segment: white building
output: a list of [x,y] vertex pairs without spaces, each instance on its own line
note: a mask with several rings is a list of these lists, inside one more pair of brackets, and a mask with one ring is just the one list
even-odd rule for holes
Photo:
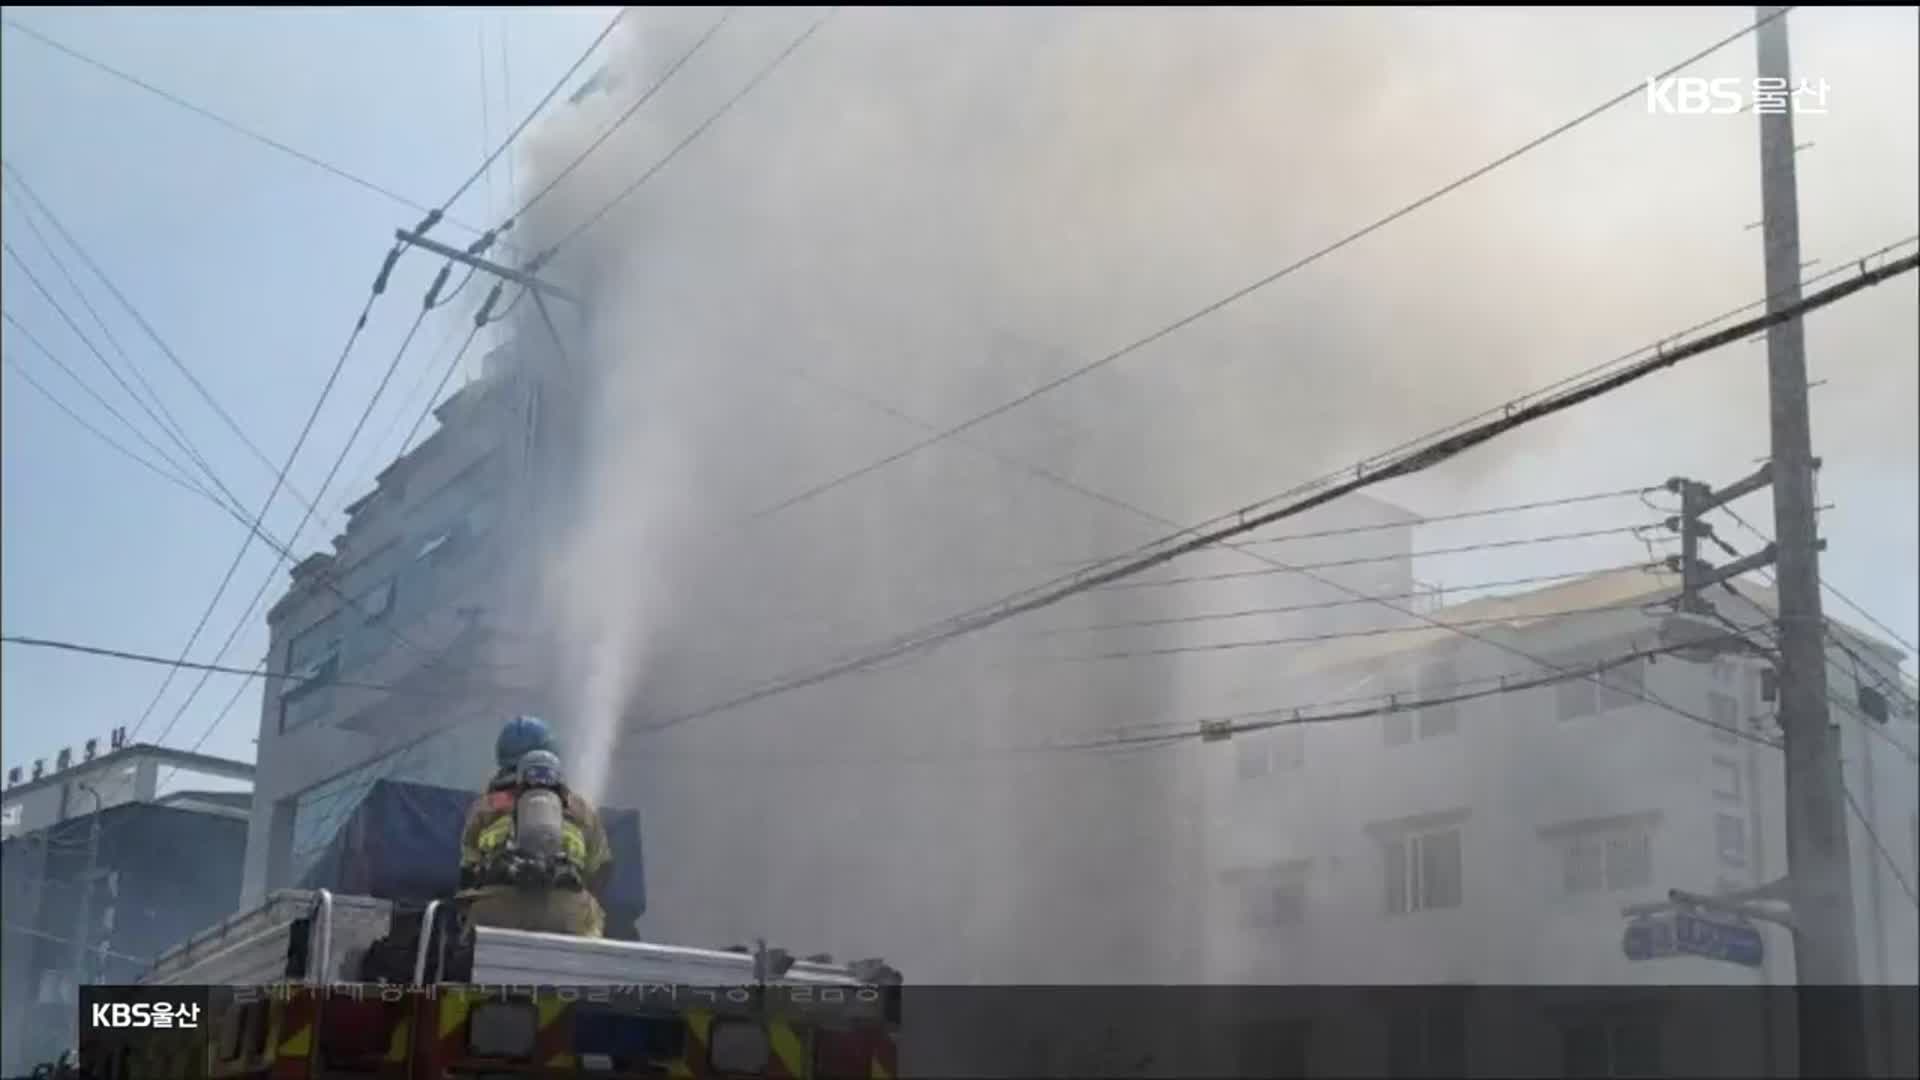
[[[1765,955],[1756,969],[1689,957],[1633,962],[1623,953],[1624,905],[1666,899],[1671,888],[1709,894],[1770,883],[1784,873],[1783,784],[1770,672],[1758,657],[1694,662],[1667,654],[1609,669],[1606,688],[1587,678],[1500,694],[1500,683],[1553,675],[1532,657],[1563,669],[1662,646],[1660,630],[1673,579],[1632,570],[1592,577],[1521,596],[1482,600],[1433,613],[1481,639],[1433,626],[1334,641],[1293,655],[1267,706],[1310,706],[1303,715],[1379,708],[1385,694],[1421,699],[1487,691],[1477,700],[1236,735],[1208,763],[1219,842],[1211,920],[1218,927],[1210,974],[1219,981],[1256,983],[1545,985],[1792,984],[1792,947],[1784,929],[1764,928]],[[1916,908],[1905,890],[1917,877],[1916,723],[1898,649],[1831,621],[1830,688],[1849,790],[1872,829],[1849,817],[1861,980],[1873,984],[1913,984],[1917,978]],[[1712,599],[1723,616],[1744,628],[1768,623],[1772,614],[1719,593]],[[1742,585],[1754,603],[1770,608],[1772,593]]]
[[[1719,893],[1776,881],[1785,871],[1782,765],[1769,669],[1759,657],[1692,661],[1668,654],[1611,668],[1604,676],[1499,693],[1501,681],[1538,680],[1560,670],[1663,646],[1660,630],[1673,579],[1635,571],[1596,576],[1521,596],[1482,600],[1433,613],[1479,638],[1431,626],[1334,641],[1293,654],[1263,707],[1303,707],[1305,716],[1380,708],[1387,693],[1405,700],[1487,692],[1475,700],[1241,734],[1210,747],[1209,780],[1216,829],[1211,977],[1220,982],[1304,984],[1650,985],[1794,983],[1791,943],[1785,930],[1763,925],[1764,957],[1752,968],[1693,957],[1630,961],[1622,948],[1626,905],[1667,899],[1669,889]],[[1916,913],[1907,885],[1920,878],[1913,699],[1895,648],[1831,621],[1830,688],[1849,790],[1863,817],[1848,817],[1862,981],[1911,985],[1918,979]],[[1742,628],[1769,623],[1772,593],[1742,585],[1756,607],[1716,594],[1717,610]]]

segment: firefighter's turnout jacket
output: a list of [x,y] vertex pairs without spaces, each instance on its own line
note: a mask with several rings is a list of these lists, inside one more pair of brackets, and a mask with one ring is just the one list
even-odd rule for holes
[[518,885],[487,881],[488,872],[515,832],[516,777],[512,771],[502,771],[470,808],[462,838],[461,864],[463,884],[461,898],[470,900],[469,917],[478,925],[599,937],[604,934],[604,912],[595,896],[610,878],[612,863],[609,841],[598,815],[588,800],[569,789],[566,793],[562,842],[569,862],[573,864],[585,889]]

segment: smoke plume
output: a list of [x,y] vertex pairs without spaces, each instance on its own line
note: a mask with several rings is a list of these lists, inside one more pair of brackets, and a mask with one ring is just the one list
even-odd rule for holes
[[[547,596],[588,750],[575,767],[608,804],[641,806],[649,833],[650,934],[722,940],[769,934],[806,949],[906,954],[922,979],[1167,979],[1194,975],[1190,881],[1204,823],[1187,758],[1137,754],[968,756],[979,748],[1094,735],[1183,715],[1193,671],[1153,661],[1007,675],[1031,649],[1005,633],[642,738],[634,730],[1143,541],[1273,491],[1501,401],[1758,288],[1758,258],[1697,221],[1699,201],[1669,209],[1645,174],[1597,176],[1617,147],[1652,138],[1656,155],[1740,136],[1655,130],[1638,112],[1602,120],[1582,152],[1555,145],[1370,239],[956,439],[744,525],[749,515],[909,445],[1184,316],[1503,152],[1731,28],[1709,12],[1643,42],[1643,24],[1571,28],[1618,45],[1615,62],[1544,70],[1514,40],[1477,43],[1515,61],[1516,84],[1463,55],[1448,12],[1343,9],[844,9],[695,141],[675,149],[821,13],[814,9],[743,10],[516,227],[515,242],[539,251],[615,204],[561,250],[549,272],[593,298],[583,338],[580,501],[553,553]],[[614,86],[549,120],[529,156],[534,186],[558,176],[710,27],[714,9],[635,11],[610,63]],[[1636,253],[1658,240],[1678,266],[1740,266],[1730,286],[1675,293]],[[1173,599],[1134,593],[1075,601],[1075,619],[1138,618],[1176,609]],[[1462,462],[1463,484],[1564,430],[1549,427]],[[1133,508],[1068,489],[1059,476]],[[1526,88],[1553,85],[1550,109]]]

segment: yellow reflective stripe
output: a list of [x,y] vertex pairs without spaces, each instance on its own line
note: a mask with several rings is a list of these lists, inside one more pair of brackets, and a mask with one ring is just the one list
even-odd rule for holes
[[788,1076],[797,1078],[805,1076],[806,1054],[801,1041],[791,1026],[785,1020],[773,1019],[768,1023],[768,1034],[771,1048],[782,1064]]
[[511,816],[502,816],[483,828],[476,839],[475,844],[482,851],[501,846],[512,832],[513,822]]
[[694,1009],[686,1011],[686,1019],[690,1029],[699,1043],[703,1053],[706,1045],[710,1040],[710,1033],[713,1020],[711,1011]]
[[411,1017],[402,1016],[395,1027],[385,1061],[393,1063],[403,1062],[407,1060],[410,1045]]
[[312,1052],[312,1024],[303,1024],[279,1045],[279,1056],[291,1058],[304,1058]]
[[892,1080],[892,1075],[877,1055],[871,1062],[871,1074],[872,1080]]
[[[537,999],[537,1037],[544,1037],[546,1031],[556,1023],[571,1002],[563,999],[555,998]],[[574,1061],[571,1051],[560,1051],[551,1057],[544,1065],[549,1068],[573,1068]]]
[[584,834],[578,825],[569,822],[563,825],[562,837],[566,855],[570,859],[581,865],[586,864],[587,846]]
[[455,1034],[466,1019],[470,1010],[470,1004],[464,992],[454,992],[442,997],[438,1028],[438,1038],[444,1040]]
[[667,1064],[668,1076],[676,1078],[691,1078],[695,1074],[685,1060],[676,1060]]

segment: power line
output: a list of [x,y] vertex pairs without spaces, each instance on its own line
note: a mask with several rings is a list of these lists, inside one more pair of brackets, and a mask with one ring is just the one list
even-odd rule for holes
[[[1823,630],[1826,642],[1852,659],[1856,668],[1851,674],[1856,685],[1861,682],[1860,675],[1863,669],[1876,685],[1910,708],[1920,703],[1903,688],[1898,686],[1853,648],[1829,625]],[[1704,535],[1731,558],[1737,560],[1743,557],[1741,552],[1709,529]],[[1750,532],[1770,546],[1773,541],[1723,504],[1720,508]],[[1729,582],[1726,587],[1751,606],[1764,610],[1763,605],[1758,604],[1740,592]],[[1849,675],[1829,654],[1826,661],[1830,669]],[[1762,571],[1755,571],[1770,588],[1774,583],[1771,576]],[[1822,581],[1821,585],[1843,600],[1839,593]]]
[[131,451],[76,413],[14,360],[10,354],[4,357],[4,363],[52,404],[80,426],[117,452],[163,479],[189,493],[211,498],[211,494],[193,486],[189,482]]
[[[82,343],[134,403],[159,429],[163,436],[171,439],[189,461],[199,466],[201,473],[228,498],[236,498],[205,459],[192,444],[173,432],[154,410],[128,383],[126,379],[82,330],[64,306],[59,303],[36,274],[6,241],[0,239],[0,249],[17,264],[33,286],[62,319],[70,330]],[[16,328],[26,332],[18,322],[13,321]]]
[[961,636],[1165,563],[1177,557],[1301,513],[1380,482],[1424,471],[1505,433],[1599,397],[1685,360],[1839,301],[1849,295],[1920,266],[1920,257],[1909,256],[1858,276],[1756,318],[1674,348],[1656,347],[1655,355],[1618,372],[1509,411],[1367,471],[1281,507],[1256,514],[1244,510],[1141,549],[1139,555],[1054,580],[890,640],[852,657],[778,678],[765,685],[652,726],[655,732],[802,688]]
[[[1354,606],[1384,599],[1415,600],[1434,595],[1439,589],[1430,589],[1399,593],[1378,594],[1345,599],[1276,606],[1237,609],[1229,611],[1117,621],[1080,626],[1052,628],[1034,632],[1034,637],[1047,637],[1114,630],[1215,622],[1231,619],[1276,615]],[[1488,589],[1558,582],[1648,568],[1649,563],[1629,563],[1606,567],[1446,586],[1445,592],[1468,592]]]
[[[1175,735],[1139,736],[1079,744],[1083,746],[1112,746],[1180,740],[1217,740],[1229,736],[1295,726],[1324,723],[1421,710],[1503,695],[1583,679],[1596,679],[1607,670],[1644,659],[1697,647],[1699,642],[1633,651],[1591,664],[1525,680],[1502,681],[1497,685],[1484,690],[1439,696],[1401,699],[1398,695],[1379,695],[1389,697],[1384,706],[1310,715],[1306,712],[1314,706],[1265,709],[1201,721],[1195,729]],[[1711,729],[1777,749],[1780,743],[1760,735],[1662,706],[1691,721]],[[1255,717],[1280,717],[1261,721]],[[1642,698],[1647,704],[1663,704]]]
[[[1546,500],[1541,500],[1446,514],[1418,517],[1410,522],[1382,522],[1326,529],[1247,541],[1237,547],[1244,548],[1400,529],[1410,529],[1438,523],[1466,520],[1636,496],[1643,496],[1655,488],[1628,488]],[[1089,560],[1077,565],[1105,560]]]
[[[631,10],[623,6],[559,79],[493,152],[488,154],[478,169],[443,202],[439,211],[442,215],[483,176],[487,174],[495,162],[523,133],[581,67],[611,34]],[[485,63],[483,38],[482,69],[483,91],[484,96]]]
[[1843,785],[1842,789],[1849,807],[1860,822],[1875,849],[1889,871],[1911,902],[1920,908],[1920,895],[1916,895],[1915,889],[1902,872],[1892,855],[1879,836],[1873,823],[1859,805],[1852,791]]
[[[185,661],[251,546],[252,540],[263,526],[265,517],[311,432],[355,344],[364,330],[372,306],[385,291],[401,250],[396,246],[388,252],[359,316],[328,377],[298,437],[277,474],[275,483],[253,519],[249,530],[214,595],[182,650],[180,660]],[[179,668],[170,669],[160,688],[135,725],[130,738],[138,732],[159,702]],[[289,540],[298,543],[297,531]]]
[[1268,576],[1314,569],[1324,569],[1454,554],[1467,553],[1642,532],[1658,527],[1658,523],[1640,525],[1611,527],[1430,549],[1405,553],[1395,553],[1289,566],[1282,569],[1236,571],[1107,585],[1094,590],[1103,592],[1160,587]]
[[[276,470],[272,461],[161,335],[72,234],[21,173],[11,162],[0,159],[0,167],[15,181],[57,233],[156,345],[174,368],[185,378],[196,394],[255,458],[270,471]],[[310,499],[289,482],[286,489],[302,505],[313,508],[315,500]]]
[[6,923],[3,928],[8,932],[21,934],[59,944],[82,947],[89,952],[93,952],[143,965],[150,963],[148,959],[118,952],[99,945],[85,945],[72,939],[58,936],[10,923]]
[[91,398],[124,426],[155,455],[196,491],[218,503],[217,497],[193,480],[191,472],[183,467],[148,437],[145,432],[128,420],[123,414],[96,391],[42,341],[15,318],[11,313],[0,309],[0,318],[24,336]]
[[722,14],[692,46],[667,68],[660,77],[584,150],[516,210],[509,220],[510,223],[521,218],[575,171],[648,102],[688,62],[709,42],[737,11],[738,7],[730,7],[723,10]]
[[[450,263],[442,268],[423,300],[421,309],[320,486],[320,498],[324,499],[398,367],[405,353],[429,314],[438,305],[438,294],[450,276]],[[215,657],[216,664],[223,657],[250,621],[253,611],[275,579],[282,562],[290,556],[290,552],[278,556],[253,601],[237,622]],[[200,681],[189,694],[156,742],[162,742],[204,687],[211,672],[204,672]],[[427,650],[416,644],[396,628],[383,623],[383,628],[397,641],[425,654]],[[476,330],[483,324],[499,292],[497,285],[475,320]],[[293,531],[295,538],[304,530],[313,514],[310,508]],[[357,607],[357,599],[347,598],[347,602]]]
[[[1311,253],[1239,289],[1136,340],[906,448],[800,492],[754,514],[755,519],[770,516],[894,464],[1041,397],[1163,339],[1316,262],[1343,249],[1471,183],[1628,100],[1645,94],[1646,81],[1638,81],[1630,88],[1498,158]],[[1721,40],[1653,77],[1669,76],[1722,49],[1792,9],[1787,7]]]
[[[1920,650],[1903,636],[1889,627],[1823,579],[1820,584],[1827,592],[1888,636],[1894,642],[1906,649],[1909,655],[1920,655]],[[1752,525],[1728,506],[1722,505],[1719,509],[1723,511],[1737,523],[1765,543],[1773,543],[1762,531]]]
[[834,7],[827,10],[766,65],[744,86],[650,168],[601,208],[534,258],[532,268],[544,265],[564,246],[595,225],[607,214],[646,183],[767,78],[815,34],[838,9]]
[[[0,20],[7,27],[24,34],[78,61],[221,125],[247,138],[272,148],[406,207],[425,213],[432,213],[430,208],[382,186],[270,137],[245,127],[230,119],[76,50],[12,19]],[[483,230],[448,217],[453,224],[477,234]]]
[[31,214],[22,210],[21,215],[47,255],[91,318],[93,323],[147,395],[166,423],[162,431],[178,443],[186,440],[184,429],[146,379],[101,316]]
[[[1280,637],[1114,651],[1087,655],[1039,657],[1027,661],[1048,663],[1101,661],[1303,644],[1410,633],[1430,633],[1434,626],[1397,626]],[[1641,610],[1647,605],[1640,602],[1537,612],[1523,612],[1502,616],[1446,621],[1444,627],[1450,630],[1475,626],[1496,626],[1539,619]],[[1369,600],[1384,599],[1370,596]]]
[[[279,679],[297,681],[303,685],[326,686],[383,691],[402,695],[447,698],[446,692],[411,688],[400,684],[382,683],[318,676],[308,678],[300,673],[268,668],[245,668],[180,660],[170,660],[166,657],[61,640],[19,635],[0,635],[0,643],[56,650],[167,667],[178,670],[202,671],[261,679]],[[518,687],[481,687],[507,693],[518,692]]]
[[476,326],[450,360],[434,390],[429,396],[425,406],[410,428],[400,447],[397,457],[404,457],[409,451],[414,437],[440,404],[440,396],[477,336],[480,327]]

